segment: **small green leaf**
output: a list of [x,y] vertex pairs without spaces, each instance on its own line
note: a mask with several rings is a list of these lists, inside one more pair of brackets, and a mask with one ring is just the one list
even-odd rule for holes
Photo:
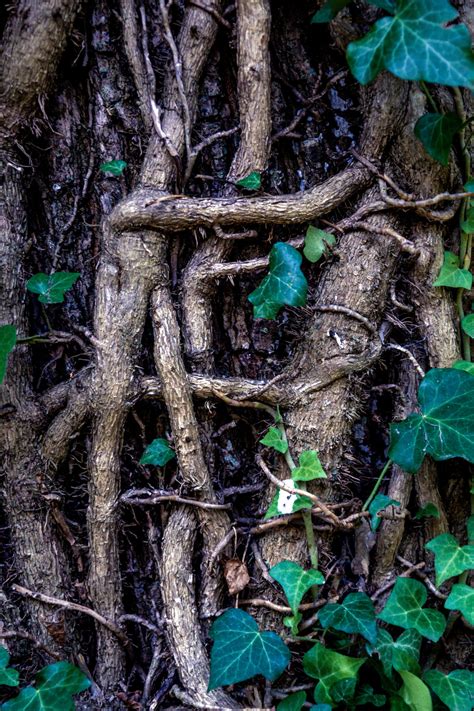
[[462,231],[468,234],[474,233],[474,209],[473,202],[474,201],[470,200],[470,206],[467,211],[466,218],[462,223],[461,226]]
[[469,337],[474,338],[474,313],[466,316],[461,320],[461,325],[462,329]]
[[472,375],[474,375],[474,363],[470,361],[461,360],[455,361],[452,366],[452,368],[466,371]]
[[460,268],[460,264],[459,257],[455,254],[449,251],[445,251],[444,256],[444,263],[436,280],[433,284],[433,286],[440,287],[442,286],[456,288],[471,289],[473,280],[473,275],[469,270]]
[[299,457],[299,466],[292,470],[292,478],[295,482],[302,481],[306,482],[322,478],[328,478],[320,462],[318,454],[315,450],[308,450],[301,453]]
[[211,649],[209,691],[221,686],[241,682],[260,674],[270,681],[276,680],[290,663],[290,652],[282,640],[276,633],[268,631],[260,632],[256,621],[248,614],[240,609],[229,609],[217,618],[210,629],[210,636],[214,643]]
[[403,469],[412,474],[418,470],[426,454],[431,455],[437,462],[458,456],[474,463],[474,379],[470,374],[462,370],[443,368],[433,368],[424,377],[419,388],[418,398],[422,414],[412,414],[402,422],[392,423],[390,430],[391,439],[388,456]]
[[127,165],[126,161],[120,160],[113,160],[101,164],[99,167],[100,170],[105,173],[109,173],[115,176],[120,176],[123,172]]
[[437,670],[429,670],[422,677],[432,690],[441,700],[448,707],[449,711],[471,711],[474,705],[474,672],[467,670],[456,670],[446,675]]
[[288,450],[288,445],[287,441],[283,439],[280,430],[272,426],[271,426],[266,434],[259,442],[264,445],[270,447],[283,454],[285,454]]
[[351,2],[351,0],[327,0],[322,7],[311,19],[311,23],[325,23],[329,22],[336,17],[339,12]]
[[289,695],[284,699],[277,705],[277,711],[301,711],[306,700],[306,694],[304,691],[300,691]]
[[285,305],[296,306],[305,306],[307,295],[307,281],[301,270],[302,257],[298,251],[287,243],[278,242],[271,249],[269,260],[269,272],[258,287],[248,296],[248,300],[254,305],[254,318],[275,319],[280,309]]
[[385,705],[386,701],[386,696],[382,694],[376,694],[371,686],[367,684],[363,684],[359,690],[357,690],[354,700],[355,706],[366,706],[371,705],[377,707],[381,707]]
[[377,514],[385,509],[389,506],[400,507],[400,502],[397,501],[383,494],[377,494],[369,506],[369,512],[371,515],[371,522],[372,530],[376,531],[381,521],[380,517]]
[[428,502],[427,504],[418,510],[414,517],[415,519],[419,520],[423,518],[430,518],[428,517],[438,518],[440,517],[440,513],[438,509],[432,502]]
[[43,273],[39,273],[31,277],[27,282],[26,286],[29,291],[38,295],[39,302],[46,304],[64,303],[65,292],[69,290],[75,283],[80,276],[80,273],[70,272],[54,272],[49,275]]
[[310,225],[306,233],[304,247],[303,251],[304,255],[309,262],[316,263],[321,258],[328,248],[335,245],[336,239],[333,235],[318,228],[316,228]]
[[459,15],[447,0],[398,0],[394,17],[384,17],[376,22],[362,39],[350,43],[347,49],[347,60],[353,74],[360,83],[365,84],[373,80],[382,69],[386,69],[402,79],[414,81],[423,81],[451,86],[462,86],[471,87],[474,80],[474,61],[472,56],[470,34],[466,26],[461,24],[444,26]]
[[379,613],[378,618],[389,624],[395,625],[407,629],[415,629],[423,636],[435,642],[441,637],[446,626],[446,619],[440,611],[429,609],[423,609],[427,596],[426,588],[421,582],[408,578],[398,578],[383,610]]
[[403,700],[407,705],[411,711],[432,711],[432,702],[430,693],[428,688],[420,678],[408,671],[401,670],[399,673],[403,680],[403,685],[398,693]]
[[357,678],[358,672],[361,666],[365,663],[366,659],[355,658],[343,655],[328,649],[318,642],[303,656],[303,667],[306,674],[319,682],[315,690],[315,701],[318,703],[326,703],[331,704],[332,700],[331,693],[331,689],[339,680]]
[[260,189],[261,185],[261,175],[258,171],[254,171],[242,179],[238,180],[236,184],[237,185],[244,188],[248,190],[252,190],[254,191]]
[[10,657],[8,650],[4,647],[0,645],[0,685],[11,686],[18,686],[19,682],[19,672],[12,668],[8,668],[8,665]]
[[0,384],[2,383],[5,376],[8,359],[10,353],[16,345],[17,336],[16,327],[12,325],[4,325],[0,327]]
[[[264,517],[266,519],[281,515],[293,513],[303,509],[307,509],[312,508],[313,505],[310,499],[301,495],[292,494],[282,489],[278,489],[275,494]],[[290,488],[295,488],[295,483],[292,479],[282,480],[282,483]]]
[[170,447],[166,439],[158,438],[152,441],[146,448],[139,462],[139,463],[144,465],[147,464],[163,467],[176,456],[175,452]]
[[418,120],[415,126],[414,130],[416,137],[420,140],[428,154],[442,165],[448,165],[450,152],[455,136],[463,126],[462,121],[456,114],[452,113],[443,114],[433,113],[427,113]]
[[91,682],[82,671],[73,665],[65,661],[60,661],[42,668],[36,675],[34,687],[30,686],[22,689],[16,697],[2,704],[2,711],[53,711],[74,711],[75,706],[73,696],[89,688]]
[[474,625],[474,588],[469,585],[462,583],[458,583],[453,585],[450,593],[445,603],[445,609],[459,611],[471,625]]
[[321,572],[313,569],[305,570],[296,563],[288,560],[284,560],[273,566],[269,571],[270,575],[281,585],[284,591],[290,607],[295,616],[298,612],[298,608],[304,595],[312,586],[324,584],[324,578]]
[[352,634],[356,633],[360,634],[373,644],[375,644],[377,637],[376,619],[374,606],[370,598],[365,593],[359,592],[348,594],[342,603],[329,603],[320,609],[318,615],[319,620],[324,629],[330,627],[336,630]]
[[392,668],[397,671],[406,670],[418,675],[420,670],[418,661],[420,654],[422,636],[414,629],[409,629],[402,633],[395,641],[387,630],[379,627],[377,630],[377,639],[375,645],[365,645],[369,654],[377,653],[382,663],[385,673],[388,677],[392,677]]
[[290,616],[285,616],[283,619],[283,624],[290,629],[293,636],[298,636],[298,628],[304,616],[298,612],[294,615]]
[[425,547],[434,554],[435,558],[436,586],[440,586],[445,581],[462,573],[467,570],[474,568],[474,545],[460,546],[456,538],[449,533],[445,533],[438,536],[428,542]]
[[331,698],[336,705],[344,704],[344,708],[352,707],[357,683],[356,677],[351,679],[343,679],[335,683],[331,688]]

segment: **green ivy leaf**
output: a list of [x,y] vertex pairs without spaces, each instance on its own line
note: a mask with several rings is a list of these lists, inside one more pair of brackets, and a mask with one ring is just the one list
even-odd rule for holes
[[283,619],[283,624],[290,629],[293,636],[298,636],[298,628],[304,616],[298,612],[294,615],[290,616],[285,616]]
[[321,572],[313,569],[305,570],[297,563],[287,560],[283,560],[274,566],[269,570],[269,574],[280,584],[284,591],[290,607],[294,615],[298,613],[298,608],[305,593],[309,591],[312,586],[324,584],[324,578]]
[[360,83],[365,84],[373,80],[382,69],[386,69],[402,79],[416,81],[423,81],[451,86],[462,86],[471,87],[474,80],[474,61],[472,56],[470,34],[466,26],[460,24],[448,27],[442,26],[458,17],[458,13],[447,0],[398,0],[394,17],[385,17],[377,21],[363,38],[348,45],[347,52],[347,59],[352,72]]
[[148,464],[163,467],[176,456],[175,452],[170,447],[166,439],[158,438],[152,441],[146,448],[142,456],[138,462],[143,465]]
[[427,504],[418,510],[414,517],[415,519],[419,520],[423,518],[430,518],[428,517],[438,518],[440,517],[440,513],[438,509],[432,502],[428,502]]
[[2,704],[2,711],[53,711],[74,711],[75,706],[73,696],[89,688],[91,682],[82,671],[73,665],[65,661],[60,661],[42,668],[36,675],[34,687],[30,686],[22,689],[16,697]]
[[352,707],[357,683],[356,677],[351,679],[343,679],[335,683],[331,688],[331,698],[336,705],[344,704],[344,708]]
[[470,234],[474,232],[474,208],[472,199],[470,202],[470,206],[467,211],[466,218],[461,224],[461,228],[463,232]]
[[443,368],[432,368],[421,382],[418,393],[421,414],[411,414],[407,419],[392,424],[390,430],[390,446],[388,456],[404,470],[414,474],[420,467],[425,455],[430,454],[437,462],[458,456],[474,463],[474,380],[471,375],[462,370]]
[[316,228],[310,225],[306,233],[304,247],[303,251],[304,255],[309,262],[316,263],[321,258],[328,248],[336,244],[336,239],[333,235],[318,228]]
[[467,670],[456,670],[446,675],[437,670],[429,670],[422,677],[432,690],[451,711],[471,711],[474,705],[474,672]]
[[445,602],[445,609],[460,611],[461,613],[471,625],[474,625],[474,588],[469,585],[462,583],[453,584],[450,594]]
[[469,337],[474,338],[474,313],[466,316],[461,320],[461,325],[462,329]]
[[440,611],[429,609],[423,609],[427,596],[426,588],[421,582],[408,578],[397,578],[395,585],[381,613],[377,617],[386,623],[408,629],[415,629],[423,636],[435,642],[441,637],[446,626],[446,619]]
[[10,655],[8,651],[4,646],[0,646],[0,685],[11,686],[18,686],[19,682],[19,672],[12,668],[8,668],[9,658],[10,660]]
[[452,368],[466,371],[472,375],[474,375],[474,363],[470,361],[461,360],[455,361],[452,366]]
[[4,325],[0,327],[0,384],[2,383],[5,376],[8,359],[10,353],[16,345],[17,336],[16,327],[12,325]]
[[80,276],[80,273],[70,272],[54,272],[49,275],[43,273],[39,273],[33,276],[27,281],[26,286],[29,291],[38,295],[39,302],[46,304],[64,303],[65,292],[69,290],[75,283]]
[[352,634],[353,633],[359,633],[371,643],[375,644],[377,637],[376,619],[374,606],[370,598],[365,593],[359,592],[348,594],[342,603],[329,603],[320,609],[318,614],[318,618],[324,628],[330,627],[336,630]]
[[[301,495],[291,494],[281,489],[278,489],[275,494],[264,517],[266,519],[268,519],[276,516],[294,513],[300,510],[312,508],[313,505],[310,499]],[[292,488],[295,488],[295,483],[292,479],[282,480],[282,483]]]
[[473,275],[469,270],[460,268],[460,261],[457,255],[449,251],[444,251],[444,261],[439,274],[433,286],[439,287],[442,286],[456,288],[471,289],[473,280]]
[[235,184],[248,190],[252,190],[254,191],[260,189],[261,185],[261,175],[258,171],[254,171],[245,177],[237,181],[237,183]]
[[276,633],[268,631],[260,632],[256,621],[248,614],[240,609],[229,609],[216,619],[211,628],[209,634],[214,643],[211,649],[209,691],[221,686],[241,682],[260,674],[270,681],[276,680],[290,663],[290,652],[282,640]]
[[319,682],[316,687],[314,696],[317,703],[326,703],[331,704],[332,700],[331,695],[331,688],[339,681],[345,679],[357,678],[358,672],[361,666],[365,663],[366,659],[355,658],[343,655],[328,649],[320,643],[316,643],[303,657],[303,667],[306,674]]
[[418,661],[420,654],[422,636],[414,629],[409,629],[402,633],[395,641],[388,631],[379,627],[377,630],[377,639],[375,645],[365,645],[369,654],[377,653],[382,663],[385,673],[388,677],[392,677],[392,668],[397,671],[406,670],[418,675],[420,670]]
[[306,694],[304,691],[300,691],[289,695],[284,699],[277,705],[277,711],[301,711],[303,706],[306,701]]
[[264,445],[270,447],[283,454],[285,454],[288,450],[288,445],[287,441],[283,439],[280,430],[275,427],[271,426],[266,434],[259,442]]
[[467,570],[474,568],[474,545],[460,546],[456,538],[449,533],[445,533],[438,536],[428,542],[425,547],[434,554],[435,560],[436,584],[439,587],[445,581],[462,573]]
[[123,172],[127,165],[126,161],[120,160],[114,160],[102,163],[99,167],[100,170],[105,173],[109,173],[115,176],[120,176]]
[[354,700],[355,706],[368,706],[372,705],[376,707],[381,707],[385,705],[386,701],[386,696],[382,694],[376,694],[371,686],[367,684],[363,684],[359,690],[356,693]]
[[372,530],[376,531],[381,522],[381,518],[377,514],[385,509],[389,506],[401,507],[399,502],[383,494],[377,494],[369,506],[369,512],[371,515],[371,522]]
[[425,683],[418,677],[408,671],[401,670],[399,673],[404,683],[398,693],[403,700],[412,711],[432,711],[432,702],[429,690]]
[[321,464],[317,451],[313,450],[308,450],[301,453],[299,457],[299,466],[292,470],[292,478],[295,482],[302,481],[306,482],[322,478],[328,478]]
[[269,272],[258,287],[248,296],[248,300],[254,305],[254,318],[275,319],[280,309],[285,305],[296,306],[305,306],[307,295],[307,281],[300,268],[302,261],[302,257],[298,251],[287,243],[278,242],[271,249],[269,260]]
[[351,2],[351,0],[327,0],[322,7],[311,19],[311,23],[325,23],[329,22],[336,17],[339,12]]
[[467,520],[466,526],[467,528],[467,533],[468,543],[474,543],[474,515],[471,515]]
[[437,113],[427,113],[418,120],[415,126],[414,130],[416,137],[420,140],[428,154],[442,165],[448,165],[451,147],[455,136],[460,130],[463,124],[461,119],[454,113],[441,114]]

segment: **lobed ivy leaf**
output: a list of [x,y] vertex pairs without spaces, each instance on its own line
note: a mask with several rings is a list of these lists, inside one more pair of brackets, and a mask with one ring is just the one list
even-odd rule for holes
[[33,276],[27,281],[26,286],[29,291],[38,295],[39,302],[46,304],[64,303],[65,292],[69,290],[75,283],[80,276],[80,273],[70,272],[54,272],[49,275],[43,273],[39,273]]
[[432,502],[428,502],[427,504],[418,510],[414,517],[415,519],[419,520],[423,518],[430,518],[428,517],[438,518],[440,517],[440,513],[438,509]]
[[[313,508],[311,500],[301,495],[292,494],[282,489],[278,489],[275,494],[264,517],[266,519],[281,515],[293,513],[303,509]],[[296,485],[293,479],[282,480],[282,483],[292,488]]]
[[454,584],[448,597],[444,605],[446,609],[460,611],[469,623],[474,626],[474,588],[469,585],[461,583]]
[[441,637],[446,626],[446,620],[442,613],[436,610],[422,608],[427,598],[426,588],[421,582],[408,578],[397,578],[395,585],[383,609],[377,617],[386,623],[408,629],[413,629],[417,631],[423,636],[435,642]]
[[463,124],[461,119],[454,113],[441,114],[437,113],[427,113],[420,118],[415,125],[414,132],[417,138],[420,140],[428,154],[442,165],[447,166],[449,161],[450,152],[455,136],[460,130]]
[[163,467],[177,455],[169,445],[166,439],[158,438],[152,441],[146,448],[142,456],[139,461],[139,463],[144,465],[148,464]]
[[429,690],[425,683],[421,679],[410,672],[402,669],[399,673],[403,680],[403,684],[401,688],[398,692],[399,695],[407,705],[410,710],[415,711],[432,711],[432,702]]
[[0,646],[0,685],[10,686],[14,687],[19,685],[19,672],[12,668],[8,668],[9,658],[10,660],[10,655],[8,651],[4,646]]
[[261,186],[261,174],[256,171],[252,171],[249,175],[237,181],[236,184],[237,185],[244,188],[248,190],[254,190],[252,191],[258,190]]
[[447,27],[443,26],[458,17],[458,13],[447,0],[397,0],[394,17],[384,17],[376,22],[362,39],[350,43],[347,49],[347,60],[353,74],[360,83],[366,84],[373,80],[385,68],[401,79],[436,83],[452,86],[462,86],[471,87],[474,81],[474,61],[471,50],[471,42],[469,30],[462,24]]
[[474,338],[474,312],[464,317],[461,321],[461,325],[462,329],[469,337]]
[[379,627],[377,629],[377,638],[375,644],[370,644],[366,645],[367,652],[372,655],[376,653],[380,658],[385,673],[388,677],[392,677],[392,668],[397,671],[406,670],[418,675],[420,670],[418,661],[420,654],[422,636],[414,629],[409,629],[404,632],[395,640],[388,631]]
[[321,258],[328,248],[335,245],[336,239],[333,235],[318,228],[316,228],[310,225],[307,230],[305,238],[303,253],[307,260],[315,264]]
[[292,478],[295,482],[302,481],[306,482],[322,478],[328,478],[319,459],[317,451],[313,450],[308,450],[301,453],[299,457],[299,466],[292,470]]
[[120,176],[124,170],[127,166],[126,162],[122,160],[114,160],[102,163],[99,167],[100,170],[105,173],[109,173],[115,176]]
[[337,16],[337,14],[351,2],[351,0],[326,0],[326,1],[320,10],[318,10],[311,20],[311,23],[325,23],[329,22]]
[[357,706],[366,706],[371,705],[377,707],[381,707],[385,705],[386,701],[386,696],[382,694],[375,693],[373,687],[367,684],[363,684],[360,688],[355,694],[354,703]]
[[2,383],[5,376],[8,359],[10,353],[16,345],[17,336],[16,327],[12,325],[4,325],[0,327],[0,384]]
[[292,561],[284,560],[274,566],[269,570],[269,574],[280,584],[284,591],[290,607],[295,616],[298,612],[298,608],[304,595],[314,586],[324,584],[324,577],[321,572],[314,569],[305,570],[298,564]]
[[351,634],[356,633],[360,634],[371,643],[375,644],[377,637],[377,631],[375,611],[373,603],[369,597],[363,592],[357,592],[348,594],[342,603],[329,603],[320,609],[318,614],[318,618],[324,628],[330,627],[337,630]]
[[298,633],[298,628],[304,616],[298,612],[294,615],[290,616],[285,616],[283,619],[283,624],[290,629],[292,635],[297,637]]
[[451,711],[471,711],[474,705],[474,672],[467,670],[456,670],[446,675],[438,670],[428,670],[423,676],[424,680],[432,690]]
[[451,368],[432,368],[421,382],[418,393],[421,414],[411,414],[405,420],[391,424],[390,432],[390,446],[388,456],[403,469],[408,472],[413,473],[419,469],[426,454],[430,454],[437,462],[459,456],[474,463],[474,380],[470,374],[464,371]]
[[366,662],[365,658],[355,658],[343,655],[328,649],[320,643],[316,643],[303,657],[303,666],[305,673],[309,676],[318,680],[314,696],[316,702],[322,704],[326,703],[331,705],[332,699],[331,694],[331,690],[334,685],[341,680],[357,678],[359,669]]
[[383,494],[377,494],[369,506],[369,512],[371,515],[371,526],[373,531],[376,531],[381,522],[381,518],[377,514],[385,509],[390,506],[400,507],[400,502],[395,500],[390,497]]
[[302,306],[306,304],[307,290],[307,281],[300,268],[302,261],[300,253],[290,245],[279,241],[271,249],[269,261],[269,272],[258,287],[248,296],[248,300],[254,305],[254,318],[275,319],[280,309],[285,305],[296,306]]
[[473,280],[473,275],[469,270],[460,268],[460,261],[457,255],[449,251],[444,251],[444,261],[439,274],[433,286],[439,287],[442,286],[456,288],[471,289]]
[[306,694],[303,690],[295,693],[290,694],[277,705],[277,711],[301,711],[306,701]]
[[73,696],[89,688],[91,682],[81,670],[66,661],[60,661],[42,668],[35,676],[35,686],[30,686],[22,689],[16,697],[2,704],[2,711],[52,711],[74,711],[75,707]]
[[472,375],[474,375],[474,363],[470,361],[460,360],[459,360],[454,363],[453,362],[452,368],[466,371]]
[[241,682],[260,674],[270,681],[276,680],[290,663],[290,652],[282,640],[276,633],[268,631],[260,632],[256,621],[248,614],[240,609],[229,609],[217,618],[212,625],[209,634],[214,643],[211,649],[209,691],[221,686]]
[[279,429],[275,427],[271,426],[266,434],[259,442],[264,445],[270,447],[283,454],[285,454],[288,450],[288,442],[283,438]]
[[460,546],[456,538],[449,533],[445,533],[438,536],[428,542],[425,547],[434,554],[435,559],[436,585],[439,586],[445,581],[462,573],[467,570],[474,568],[474,545],[470,545]]
[[331,688],[331,698],[336,705],[344,704],[344,708],[348,708],[353,706],[354,697],[357,683],[357,678],[352,678],[350,679],[343,679],[335,683]]

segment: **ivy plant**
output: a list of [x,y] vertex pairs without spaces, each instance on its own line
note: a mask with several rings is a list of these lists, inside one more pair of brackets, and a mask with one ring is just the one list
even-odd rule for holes
[[16,345],[17,337],[16,327],[13,325],[4,325],[0,327],[0,384],[3,382],[5,375],[9,355],[15,346]]
[[319,620],[324,628],[332,628],[336,630],[352,634],[356,633],[361,635],[369,642],[373,644],[376,642],[377,636],[376,618],[374,606],[372,600],[364,593],[358,592],[348,594],[342,603],[329,603],[320,609],[319,614]]
[[456,670],[448,674],[444,674],[438,670],[433,669],[425,672],[423,679],[441,701],[443,701],[450,711],[471,711],[474,705],[474,672],[467,670]]
[[252,171],[251,173],[236,182],[237,185],[246,189],[254,191],[260,189],[261,185],[261,176],[260,172],[256,171]]
[[122,175],[123,171],[127,167],[127,163],[123,160],[117,159],[106,162],[102,163],[99,167],[102,172],[110,174],[114,176],[118,176]]
[[54,272],[49,275],[42,273],[35,274],[28,280],[26,286],[29,291],[38,295],[39,302],[46,304],[54,304],[64,302],[65,294],[75,283],[80,276],[80,273],[72,272]]
[[425,548],[434,554],[435,560],[436,583],[438,586],[447,580],[470,569],[474,569],[474,545],[470,545],[460,546],[456,538],[449,533],[445,533],[438,536],[427,543]]
[[423,636],[435,642],[439,640],[446,628],[446,620],[441,612],[423,607],[427,599],[427,592],[425,586],[419,581],[408,578],[397,578],[395,585],[383,609],[378,615],[379,619],[388,623],[408,630],[413,629],[417,631]]
[[275,565],[269,570],[269,574],[280,584],[284,591],[290,607],[294,615],[298,612],[298,608],[305,594],[314,586],[322,585],[324,582],[324,578],[321,572],[313,569],[305,570],[298,564],[292,561],[284,560]]
[[445,608],[449,610],[458,611],[464,616],[469,623],[474,626],[474,588],[464,583],[458,583],[453,585],[449,595],[445,603]]
[[75,706],[73,697],[90,687],[90,679],[78,668],[66,661],[60,661],[42,668],[35,676],[35,686],[29,686],[21,690],[16,697],[2,704],[1,711],[50,711],[74,711]]
[[456,288],[471,289],[472,285],[473,277],[472,273],[468,269],[460,268],[460,260],[458,256],[452,252],[448,251],[444,251],[444,260],[439,274],[433,286],[441,287],[442,286]]
[[19,672],[16,670],[8,666],[10,658],[10,654],[6,648],[0,645],[0,685],[10,686],[13,687],[18,686],[19,682]]
[[443,165],[447,166],[449,161],[450,152],[455,136],[462,127],[463,123],[457,114],[451,113],[444,114],[434,113],[427,113],[418,120],[415,126],[415,135],[419,138],[428,154],[437,161]]
[[176,457],[174,450],[169,445],[166,439],[160,438],[156,438],[148,445],[139,461],[140,464],[145,465],[152,465],[162,467],[166,465],[170,461]]
[[258,287],[248,296],[248,300],[253,304],[255,318],[275,319],[282,307],[286,305],[293,306],[303,306],[306,302],[308,285],[306,278],[301,270],[302,257],[296,249],[287,243],[277,242],[271,249],[269,259],[269,272]]

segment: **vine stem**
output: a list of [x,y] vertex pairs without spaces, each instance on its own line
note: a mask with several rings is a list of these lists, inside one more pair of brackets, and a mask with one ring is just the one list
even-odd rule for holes
[[375,497],[382,483],[384,477],[390,467],[393,463],[392,459],[388,459],[381,472],[369,496],[362,507],[362,511],[366,511],[371,503]]

